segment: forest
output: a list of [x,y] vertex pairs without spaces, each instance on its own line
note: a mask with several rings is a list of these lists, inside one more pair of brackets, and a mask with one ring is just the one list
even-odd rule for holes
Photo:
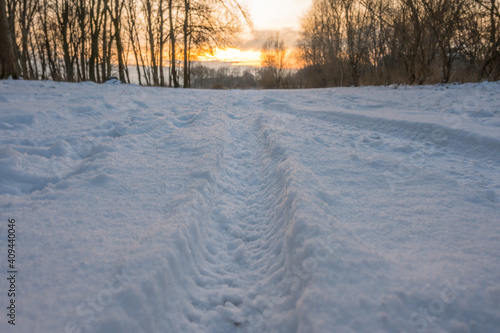
[[[235,45],[244,29],[253,27],[247,8],[238,0],[0,0],[1,44],[6,45],[9,38],[12,42],[12,51],[7,46],[1,49],[2,77],[14,71],[25,79],[79,82],[86,81],[103,82],[114,75],[122,82],[154,86],[210,88],[307,88],[344,86],[465,82],[500,79],[500,13],[498,0],[314,0],[310,9],[302,18],[300,37],[297,45],[285,45],[279,34],[273,35],[262,45],[262,67],[253,69],[210,68],[197,61],[199,55],[221,48]],[[15,65],[7,65],[9,57],[15,59]],[[291,69],[291,62],[298,64],[300,68]]]
[[412,84],[463,82],[500,79],[500,16],[498,0],[314,0],[312,7],[302,20],[301,39],[298,46],[300,58],[304,65],[301,75],[307,87],[377,85],[397,83]]
[[0,7],[5,7],[6,17],[11,34],[19,73],[25,79],[49,79],[59,81],[86,81],[103,82],[116,73],[119,80],[126,83],[131,83],[131,70],[135,70],[139,85],[190,87],[190,65],[197,53],[210,51],[215,47],[224,47],[233,43],[245,25],[251,25],[248,11],[235,0],[0,0]]

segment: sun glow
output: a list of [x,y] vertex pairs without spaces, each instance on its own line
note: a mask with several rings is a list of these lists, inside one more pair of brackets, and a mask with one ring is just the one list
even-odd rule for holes
[[213,53],[207,53],[200,55],[198,59],[199,61],[216,62],[221,62],[231,64],[237,66],[260,66],[261,62],[261,52],[253,50],[242,50],[235,48],[231,48],[221,49],[217,48]]

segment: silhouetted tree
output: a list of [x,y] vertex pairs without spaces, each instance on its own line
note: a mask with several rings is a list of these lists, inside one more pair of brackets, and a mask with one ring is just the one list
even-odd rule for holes
[[305,67],[301,74],[309,86],[326,86],[369,83],[401,83],[418,84],[438,82],[449,82],[453,80],[470,80],[469,72],[477,72],[477,79],[500,79],[500,52],[499,23],[500,16],[498,0],[313,0],[312,6],[302,21],[301,38],[299,42],[299,55]]
[[6,5],[5,0],[0,0],[0,45],[3,45],[0,49],[0,58],[1,72],[0,78],[5,78],[11,76],[14,78],[18,78],[18,73],[14,51],[14,49],[10,30],[6,12]]
[[261,52],[261,64],[262,68],[261,73],[261,83],[264,88],[283,88],[285,76],[286,76],[288,71],[287,65],[287,57],[288,49],[285,45],[284,40],[279,37],[279,32],[274,35],[269,37],[264,43]]

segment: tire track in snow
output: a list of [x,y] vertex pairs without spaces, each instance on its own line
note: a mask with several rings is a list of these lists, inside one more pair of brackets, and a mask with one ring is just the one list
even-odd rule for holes
[[407,140],[424,143],[429,143],[441,147],[448,147],[461,155],[466,155],[476,159],[487,159],[497,162],[500,151],[500,141],[497,137],[493,137],[462,127],[462,117],[451,117],[447,114],[442,112],[435,115],[439,117],[433,121],[429,122],[425,118],[409,120],[396,119],[372,115],[368,112],[362,114],[350,111],[351,105],[341,103],[332,109],[322,106],[318,108],[315,104],[309,104],[299,107],[279,98],[265,97],[257,102],[263,107],[280,113],[293,115],[307,119],[315,118],[320,121],[324,121],[348,129],[356,129],[360,131],[366,131],[377,132]]
[[[375,271],[386,265],[384,258],[367,246],[359,248],[360,240],[345,223],[338,222],[330,204],[324,201],[328,191],[307,167],[301,163],[288,144],[300,140],[300,136],[283,137],[281,132],[274,128],[273,120],[276,116],[271,110],[261,113],[251,113],[246,110],[243,119],[230,114],[226,129],[225,146],[218,179],[208,233],[213,241],[209,244],[212,260],[210,273],[218,276],[219,283],[209,286],[217,295],[219,303],[215,308],[219,317],[230,325],[224,326],[219,322],[217,328],[208,328],[208,332],[250,332],[273,331],[282,332],[299,331],[307,332],[314,326],[307,314],[307,307],[318,307],[317,297],[323,297],[323,286],[339,283],[351,284],[352,274],[367,278],[363,270],[367,262]],[[332,264],[339,268],[339,274],[332,279],[328,271]],[[326,301],[335,310],[335,296]],[[347,259],[343,262],[337,255],[343,251]],[[317,313],[324,313],[328,307],[319,307]],[[340,311],[336,316],[342,318]]]
[[[495,192],[500,185],[494,175],[498,174],[498,165],[500,153],[500,141],[496,138],[472,131],[466,128],[462,128],[442,114],[440,123],[424,122],[417,120],[405,120],[380,117],[364,114],[346,112],[341,105],[330,111],[321,110],[314,106],[310,106],[300,109],[280,99],[265,97],[259,103],[266,108],[270,108],[282,115],[295,116],[304,119],[304,123],[316,122],[329,124],[340,133],[349,132],[351,137],[362,137],[362,145],[367,145],[369,154],[380,153],[389,155],[384,159],[389,163],[383,162],[386,172],[385,178],[391,187],[397,187],[398,184],[410,179],[423,170],[433,173],[443,173],[450,179],[481,193],[472,195],[468,200],[477,200],[477,196],[495,202],[498,196]],[[475,169],[479,164],[485,167],[485,171],[490,171],[483,174],[470,173],[466,176],[455,170],[458,163],[466,169]],[[351,141],[354,150],[351,155],[358,157],[355,141]],[[386,143],[392,143],[389,148]]]
[[[419,235],[425,234],[430,238],[435,237],[435,243],[429,242],[429,258],[435,253],[449,253],[450,257],[458,253],[469,255],[462,250],[468,242],[476,243],[482,242],[475,238],[478,223],[492,231],[496,227],[484,212],[486,207],[493,217],[496,204],[494,191],[483,191],[485,186],[494,187],[498,182],[498,173],[480,169],[484,172],[485,185],[478,183],[483,176],[471,175],[476,162],[473,157],[484,159],[494,155],[495,146],[477,147],[474,141],[468,142],[466,138],[457,143],[450,139],[442,144],[443,148],[434,150],[434,144],[418,133],[425,123],[411,128],[412,123],[400,124],[396,121],[374,120],[372,125],[348,114],[337,117],[337,113],[292,112],[283,105],[275,108],[279,115],[290,114],[280,136],[285,139],[299,132],[305,136],[302,140],[287,139],[283,145],[286,149],[326,183],[333,184],[345,193],[338,197],[340,202],[339,213],[342,220],[350,221],[350,226],[358,237],[365,240],[361,246],[366,249],[370,246],[383,255],[390,264],[389,269],[404,267],[399,262],[402,253],[414,267],[430,267],[429,271],[438,272],[439,279],[429,275],[427,271],[406,273],[410,278],[392,281],[379,281],[378,286],[388,285],[399,289],[382,291],[379,297],[394,297],[391,306],[378,309],[387,318],[378,330],[374,327],[372,332],[395,331],[397,327],[412,327],[414,323],[408,320],[411,311],[418,308],[421,294],[411,289],[421,281],[439,284],[449,277],[466,275],[460,259],[456,261],[450,260],[447,268],[435,266],[428,260],[421,260],[422,251],[414,251],[423,242],[428,242]],[[369,283],[363,282],[356,286],[358,290],[364,290],[370,297],[370,304],[376,304],[375,289],[366,287]],[[349,315],[345,315],[333,321],[338,331],[349,331],[337,328],[344,322],[349,322]],[[387,273],[379,269],[373,269],[373,277]],[[475,267],[466,269],[472,272],[481,270],[482,262]],[[413,171],[397,170],[407,165],[413,167]],[[462,141],[467,147],[463,150],[456,149]],[[493,257],[486,259],[477,257],[477,261],[492,261]],[[389,183],[394,176],[399,176],[395,184]],[[467,181],[471,186],[464,187],[460,181]],[[330,318],[335,318],[334,309],[330,314]],[[461,318],[473,318],[469,313]],[[336,286],[331,292],[337,292],[340,288]],[[353,268],[345,265],[346,272]],[[352,242],[347,252],[352,252]],[[452,138],[452,130],[446,134]],[[489,165],[492,170],[497,169],[494,165]],[[458,226],[457,232],[449,232]],[[347,294],[348,286],[342,294]],[[402,307],[395,302],[402,302]],[[365,316],[358,314],[358,319]]]
[[224,152],[215,191],[214,206],[211,214],[210,225],[207,232],[211,240],[207,245],[211,258],[207,258],[211,270],[210,275],[216,279],[216,285],[210,285],[211,292],[220,302],[215,308],[219,315],[228,325],[218,323],[216,327],[206,327],[210,331],[245,331],[244,324],[251,313],[257,308],[256,297],[261,296],[264,289],[269,288],[268,279],[283,267],[282,249],[286,223],[289,218],[289,204],[287,196],[288,189],[286,179],[279,171],[276,160],[266,146],[259,140],[258,121],[254,115],[246,115],[241,118],[228,114]]

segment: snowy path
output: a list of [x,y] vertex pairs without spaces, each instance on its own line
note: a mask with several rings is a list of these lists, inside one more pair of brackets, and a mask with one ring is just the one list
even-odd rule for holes
[[[216,308],[221,316],[238,326],[245,322],[246,311],[254,305],[255,290],[260,290],[259,284],[267,279],[277,264],[276,260],[282,246],[280,226],[285,223],[286,209],[280,201],[286,186],[280,179],[275,170],[276,165],[265,148],[258,140],[255,130],[255,118],[246,116],[239,118],[233,115],[228,116],[225,143],[219,178],[215,192],[214,208],[211,215],[213,230],[209,235],[211,242],[210,247],[214,252],[213,270],[220,275],[222,284],[214,289],[223,291],[229,288],[232,293],[225,295],[222,304]],[[220,331],[225,330],[218,324]],[[237,308],[242,305],[243,311]]]
[[[500,325],[500,83],[449,86],[278,91],[204,91],[143,88],[134,86],[0,81],[0,219],[14,218],[18,221],[19,279],[19,307],[16,328],[0,321],[1,332],[426,332],[495,332]],[[0,248],[6,248],[6,225],[0,224]]]

